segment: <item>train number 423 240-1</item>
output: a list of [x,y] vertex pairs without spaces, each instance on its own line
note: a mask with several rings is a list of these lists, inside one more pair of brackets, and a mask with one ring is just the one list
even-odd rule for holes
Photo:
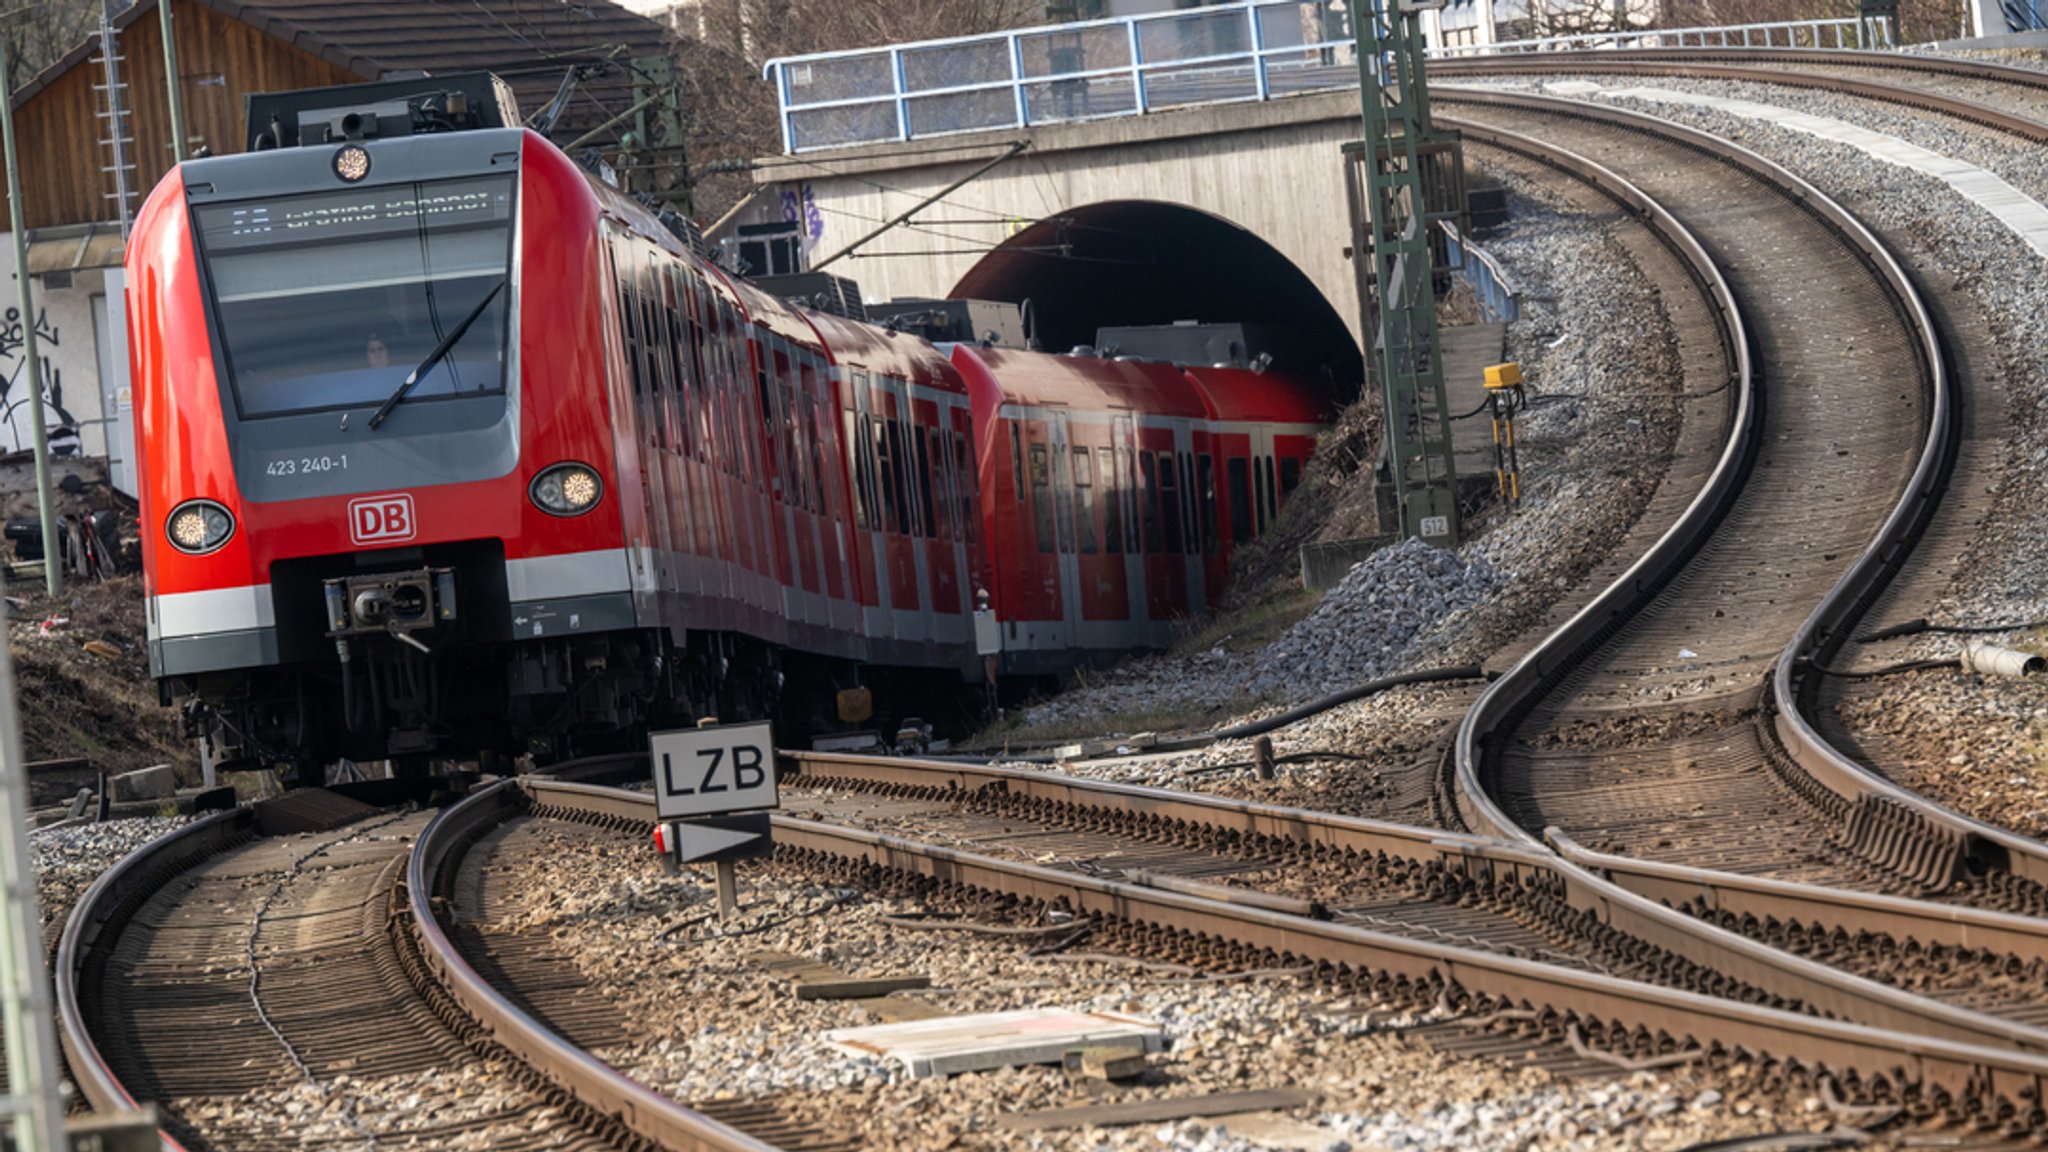
[[271,460],[266,467],[266,474],[270,476],[288,476],[345,470],[348,466],[347,454],[338,454],[309,457],[285,458]]

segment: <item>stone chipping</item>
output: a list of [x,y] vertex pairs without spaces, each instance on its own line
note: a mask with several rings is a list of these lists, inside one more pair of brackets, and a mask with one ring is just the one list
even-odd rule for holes
[[[525,827],[492,864],[519,896],[502,925],[546,934],[592,985],[634,1021],[635,1041],[597,1053],[631,1075],[687,1101],[777,1095],[786,1112],[828,1128],[854,1127],[866,1147],[918,1152],[940,1149],[1124,1150],[1170,1148],[1247,1152],[1256,1146],[1211,1120],[1018,1134],[998,1125],[1001,1114],[1102,1102],[1265,1088],[1300,1088],[1315,1101],[1289,1115],[1326,1133],[1318,1149],[1669,1148],[1740,1134],[1827,1130],[1832,1121],[1819,1101],[1765,1092],[1744,1076],[1690,1069],[1578,1079],[1436,1053],[1411,1035],[1433,1015],[1379,1004],[1283,972],[1223,981],[1184,971],[1156,971],[1100,954],[1030,955],[1035,940],[893,927],[883,918],[940,911],[912,901],[842,888],[781,865],[743,865],[741,918],[721,928],[710,915],[715,898],[708,875],[668,876],[639,844],[593,845],[587,831],[537,823]],[[803,956],[856,976],[927,975],[933,987],[907,994],[951,1015],[1034,1007],[1113,1011],[1161,1021],[1172,1043],[1144,1081],[1099,1099],[1049,1066],[913,1080],[891,1063],[834,1049],[822,1039],[826,1030],[875,1022],[854,1002],[804,1002],[761,965],[764,952]]]
[[55,826],[35,832],[29,839],[36,873],[38,906],[46,948],[53,948],[73,905],[107,868],[146,843],[185,824],[184,817],[159,817]]

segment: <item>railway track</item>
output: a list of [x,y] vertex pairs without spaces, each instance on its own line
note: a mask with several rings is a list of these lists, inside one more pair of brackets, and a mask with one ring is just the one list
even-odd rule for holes
[[[1940,809],[1846,758],[1808,720],[1826,668],[1863,611],[1878,599],[1933,513],[1957,443],[1934,332],[1896,268],[1887,270],[1903,314],[1917,319],[1887,350],[1865,327],[1852,340],[1897,364],[1920,348],[1926,415],[1918,443],[1855,443],[1833,424],[1820,381],[1845,352],[1811,347],[1810,334],[1843,331],[1839,298],[1817,311],[1810,328],[1758,333],[1764,378],[1778,380],[1780,399],[1762,404],[1745,485],[1727,484],[1727,502],[1711,537],[1674,532],[1666,572],[1617,586],[1607,614],[1584,615],[1488,690],[1459,735],[1460,804],[1478,828],[1532,842],[1540,834],[1574,863],[1708,920],[1845,969],[2039,1026],[2039,920],[2012,916],[2003,923],[2036,939],[2011,942],[2014,983],[1898,971],[1898,942],[1868,946],[1882,915],[1864,902],[1853,915],[1787,911],[1772,901],[1838,886],[2040,913],[2039,846]],[[1639,118],[1588,109],[1592,122],[1572,116],[1573,148],[1621,158],[1643,153]],[[1906,458],[1913,473],[1886,484],[1865,470],[1828,468],[1861,452],[1876,460]],[[1702,180],[1680,157],[1656,156],[1638,165],[1664,180]],[[1487,119],[1526,127],[1542,101],[1492,103]],[[1725,251],[1761,238],[1750,217],[1743,227],[1702,230]],[[1852,514],[1831,525],[1800,513],[1831,487],[1830,514]],[[1690,659],[1687,637],[1712,636],[1722,658]],[[1801,455],[1771,445],[1821,443],[1831,451]],[[1769,290],[1770,278],[1758,275],[1747,287],[1752,298]],[[1599,124],[1630,126],[1603,145]],[[1982,938],[1937,949],[1959,948],[1973,955]],[[1762,613],[1729,612],[1763,599]],[[1780,581],[1755,588],[1763,571]],[[1674,670],[1671,649],[1689,662]]]
[[324,1142],[478,1147],[671,1148],[765,1152],[774,1147],[628,1082],[546,1028],[481,979],[449,941],[429,890],[438,877],[426,853],[450,850],[426,811],[378,811],[329,792],[315,791],[198,821],[148,845],[105,874],[79,902],[58,948],[57,987],[65,1053],[81,1092],[97,1111],[115,1111],[145,1099],[159,1105],[167,1147],[235,1149],[293,1148]]
[[[1031,922],[1050,909],[1091,927],[1090,945],[1207,969],[1313,968],[1316,979],[1385,1001],[1448,1009],[1613,1065],[1648,1067],[1671,1061],[1762,1062],[1782,1081],[1808,1084],[1845,1107],[1953,1119],[2015,1134],[2038,1129],[2048,1059],[2001,1045],[1958,1043],[1627,980],[1567,963],[1546,963],[1469,946],[1476,941],[1401,935],[1311,914],[1264,893],[1230,893],[1216,883],[1220,869],[1193,883],[1172,884],[1173,864],[1202,853],[1193,847],[1210,836],[1293,855],[1296,867],[1323,852],[1354,867],[1366,865],[1346,836],[1316,813],[1262,813],[1215,800],[1210,818],[1230,821],[1228,831],[1196,823],[1181,812],[1193,799],[1147,790],[1065,782],[1115,799],[1093,814],[1098,821],[1121,804],[1125,829],[1149,823],[1170,839],[1131,856],[1153,865],[1145,883],[1061,867],[935,845],[845,824],[783,814],[775,819],[778,859],[865,887],[914,892],[936,903],[999,910],[1006,920]],[[865,788],[861,818],[875,819],[888,808],[919,807],[923,819],[943,823],[948,806],[1006,802],[1012,788],[1025,811],[1060,803],[1038,789],[1063,786],[1044,775],[936,764],[821,756],[802,759],[793,784],[830,770],[835,814],[847,810],[850,782],[919,776],[938,796],[911,798],[900,784]],[[531,816],[585,822],[643,837],[653,818],[651,797],[644,793],[527,778],[498,785],[466,802],[467,819],[487,826]],[[1513,847],[1438,833],[1435,850],[1482,867],[1507,868],[1517,856],[1532,873],[1555,873],[1554,862]],[[1014,844],[1075,843],[1074,833],[1019,830]],[[985,780],[973,793],[936,784],[948,772]],[[983,848],[992,841],[970,810],[961,826]],[[1424,844],[1428,831],[1378,829]],[[1484,904],[1483,881],[1474,875],[1469,900]],[[1290,819],[1306,839],[1285,834]]]
[[[1833,817],[1859,823],[1866,841],[1881,840],[1926,860],[1926,885],[1936,887],[1958,870],[1970,873],[1971,898],[2035,915],[2048,914],[2048,847],[1953,806],[1969,803],[1944,781],[1924,754],[1882,734],[1864,731],[1845,718],[1883,691],[1879,680],[1834,675],[1826,670],[1894,663],[1899,644],[1868,643],[1853,635],[1931,614],[1977,526],[1996,511],[1975,484],[1946,492],[1946,471],[1969,478],[1997,467],[2005,392],[1997,344],[1975,305],[1964,301],[1934,310],[1951,329],[1947,346],[1970,387],[1969,403],[1947,413],[1945,459],[1916,480],[1915,531],[1893,531],[1884,542],[1884,579],[1854,576],[1851,590],[1809,621],[1798,642],[1784,649],[1762,712],[1778,731],[1762,752],[1792,757],[1786,776]],[[1768,50],[1744,53],[1688,50],[1577,54],[1461,62],[1443,69],[1442,76],[1585,75],[1675,76],[1816,89],[1894,105],[1939,118],[1975,124],[2028,147],[2048,146],[2048,72],[2005,65],[1883,53]],[[1975,100],[1911,83],[1963,86]],[[1952,293],[1935,284],[1926,290],[1935,302]],[[1909,538],[1924,529],[1929,539],[1908,549]]]
[[[1704,501],[1729,500],[1716,536],[1700,546],[1681,522],[1628,571],[1626,595],[1603,597],[1485,696],[1460,737],[1460,776],[1490,781],[1452,797],[1472,825],[1510,837],[1548,837],[1570,869],[1527,844],[1139,794],[1106,805],[1053,797],[1075,783],[976,775],[974,781],[932,784],[960,766],[922,766],[923,784],[885,776],[909,767],[849,767],[851,761],[802,759],[799,778],[832,796],[835,817],[1051,857],[1057,869],[997,860],[883,834],[783,819],[784,852],[868,880],[891,875],[945,894],[1056,906],[1101,918],[1104,936],[1201,964],[1306,962],[1378,995],[1534,1014],[1536,1030],[1624,1060],[1670,1056],[1698,1043],[1711,1060],[1753,1051],[1788,1061],[1788,1070],[1857,1098],[2014,1130],[2041,1131],[2040,1027],[2048,1024],[2048,923],[1969,906],[2042,908],[2024,861],[1842,759],[1808,720],[1809,672],[1837,650],[1928,509],[1897,500],[1901,490],[1931,502],[1927,450],[1943,437],[1939,383],[1929,383],[1923,408],[1935,428],[1923,440],[1885,440],[1896,429],[1852,428],[1837,459],[1920,460],[1919,473],[1870,483],[1871,472],[1797,473],[1770,446],[1830,433],[1773,390],[1750,414],[1731,402],[1731,452],[1755,452],[1740,496],[1706,476]],[[386,842],[420,835],[416,816],[342,829],[329,840],[283,848],[241,819],[209,820],[181,849],[152,850],[153,861],[100,892],[60,946],[59,971],[109,993],[88,1012],[74,985],[64,1008],[112,1039],[107,1050],[133,1046],[125,1081],[88,1039],[70,1054],[101,1107],[132,1091],[175,1101],[280,1090],[276,1080],[202,1074],[184,1064],[214,1040],[228,976],[248,986],[269,1041],[324,1099],[346,1098],[320,1076],[366,1065],[403,1074],[466,1051],[524,1056],[535,1102],[506,1100],[500,1115],[459,1117],[450,1123],[513,1127],[579,1096],[588,1147],[655,1138],[604,1118],[631,1090],[591,1070],[562,1071],[563,1050],[601,1045],[619,1026],[560,979],[559,959],[528,941],[491,936],[493,893],[456,863],[480,837],[517,835],[501,827],[436,824],[402,879]],[[1808,556],[1777,579],[1784,612],[1720,625],[1686,612],[1726,602],[1773,553],[1740,532],[1798,510],[1816,483],[1856,485],[1853,514],[1806,519]],[[346,987],[377,1011],[421,1012],[392,981],[396,969],[442,1029],[423,1026],[418,1044],[323,1034],[305,959],[348,940],[374,971]],[[531,781],[464,809],[500,815],[529,806],[576,820],[637,828],[642,801]],[[1765,389],[1818,379],[1822,350],[1781,317],[1753,307]],[[1867,990],[1735,946],[1673,937],[1662,903],[1797,958],[1814,958],[1912,994],[1868,998]],[[1705,626],[1736,653],[1709,666],[1678,670],[1652,659],[1688,630]],[[199,1146],[259,1146],[272,1134],[195,1119],[205,1107],[178,1112],[175,1134]],[[1871,333],[1871,363],[1904,362],[1928,342],[1877,334],[1876,318],[1905,304],[1849,310]],[[1753,850],[1751,841],[1820,831],[1833,844],[1790,865]],[[1495,145],[1529,151],[1501,122],[1528,129],[1544,118],[1528,104],[1467,127]],[[387,921],[411,907],[413,960],[393,933],[375,931],[361,891],[380,893]],[[162,1039],[137,1026],[144,994],[189,1014]],[[792,1147],[821,1136],[787,1128],[769,1110],[731,1118]],[[1599,762],[1572,786],[1600,790],[1601,804],[1577,805],[1552,769],[1589,758]],[[1769,295],[1763,269],[1725,261],[1738,296]],[[188,871],[200,842],[218,840],[244,864]],[[1859,556],[1871,576],[1806,612]],[[1713,769],[1714,785],[1668,807],[1674,785]],[[1696,214],[1704,248],[1734,251],[1709,214]],[[133,963],[130,1000],[105,981],[107,965]],[[1652,177],[1701,182],[1701,171],[1668,152],[1670,167]],[[1870,252],[1824,261],[1873,281]],[[1573,148],[1615,161],[1597,132],[1575,132]],[[712,1124],[690,1138],[747,1146],[747,1137]],[[289,890],[283,879],[332,871],[332,885]],[[1786,224],[1775,240],[1845,228]],[[345,1102],[339,1120],[352,1127],[379,1122]],[[1684,700],[1634,706],[1643,687]],[[165,871],[198,878],[189,899]],[[1740,448],[1740,425],[1753,419],[1757,441]],[[1667,584],[1654,569],[1694,563]],[[1606,814],[1651,794],[1618,823]],[[238,934],[247,963],[225,963]],[[1761,834],[1746,818],[1784,818]]]

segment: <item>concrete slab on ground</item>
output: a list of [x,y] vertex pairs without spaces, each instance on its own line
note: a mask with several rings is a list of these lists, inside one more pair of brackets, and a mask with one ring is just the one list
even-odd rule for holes
[[897,1061],[914,1077],[944,1075],[1028,1064],[1059,1063],[1068,1049],[1118,1045],[1153,1053],[1165,1048],[1164,1028],[1160,1023],[1107,1012],[1077,1012],[1054,1009],[1027,1009],[1005,1012],[947,1017],[826,1032],[826,1040],[843,1051]]

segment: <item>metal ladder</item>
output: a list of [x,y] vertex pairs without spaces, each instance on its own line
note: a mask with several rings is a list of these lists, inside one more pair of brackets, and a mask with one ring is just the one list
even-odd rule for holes
[[115,190],[102,196],[114,202],[123,238],[128,237],[132,223],[135,167],[128,152],[134,143],[129,127],[126,95],[128,86],[120,79],[120,65],[125,59],[118,51],[117,34],[107,7],[103,4],[100,15],[98,33],[102,82],[92,86],[101,96],[103,107],[95,111],[95,117],[101,121],[104,133],[99,142],[110,151],[111,163],[102,166],[100,171],[113,175]]

